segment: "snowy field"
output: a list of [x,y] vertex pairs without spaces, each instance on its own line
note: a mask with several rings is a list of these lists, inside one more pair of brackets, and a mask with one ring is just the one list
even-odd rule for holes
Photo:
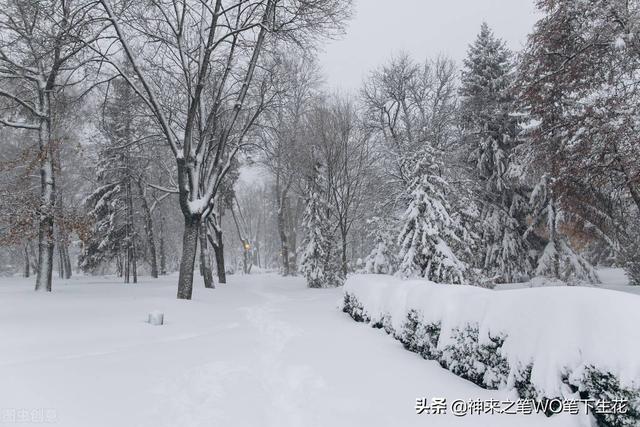
[[[597,269],[597,273],[601,283],[591,286],[600,288],[625,292],[629,293],[640,294],[640,286],[629,286],[629,280],[624,270],[620,268],[611,268],[607,267]],[[534,278],[532,281],[523,283],[498,284],[496,288],[498,290],[517,289],[541,286],[564,286],[564,284],[560,282],[538,278]]]
[[[193,301],[175,300],[175,276],[128,286],[111,277],[81,277],[55,282],[53,294],[34,293],[31,280],[2,278],[0,282],[0,408],[0,425],[42,425],[42,413],[50,424],[67,427],[162,426],[172,427],[221,426],[322,426],[343,427],[366,426],[585,426],[583,418],[564,414],[550,418],[539,415],[478,415],[462,417],[416,414],[416,398],[446,397],[450,401],[456,399],[514,399],[510,394],[483,389],[402,348],[401,344],[375,329],[358,324],[336,308],[343,289],[307,290],[302,279],[265,274],[230,277],[230,283],[210,292],[197,283]],[[155,309],[165,312],[165,326],[151,326],[145,322],[147,313]]]

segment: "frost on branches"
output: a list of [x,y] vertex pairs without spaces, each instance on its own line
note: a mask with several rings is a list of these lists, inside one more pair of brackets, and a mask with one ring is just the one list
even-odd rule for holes
[[398,240],[400,264],[398,273],[405,277],[423,277],[435,282],[461,284],[466,282],[465,275],[467,271],[467,267],[456,255],[452,249],[459,240],[458,235],[463,234],[462,226],[450,214],[450,207],[445,195],[446,182],[438,175],[438,165],[433,155],[426,153],[417,166],[412,183],[408,190],[409,205],[403,219],[404,224]]
[[372,250],[365,260],[364,272],[372,274],[393,274],[397,269],[397,257],[396,259],[397,250],[394,237],[398,235],[392,231],[393,227],[390,221],[379,217],[375,217],[368,221],[369,225],[375,228],[373,234],[375,244]]
[[316,161],[312,175],[307,185],[307,191],[306,208],[303,219],[303,227],[305,236],[300,270],[307,282],[309,288],[320,288],[341,286],[344,282],[337,246],[329,221],[328,208],[326,201],[326,188],[322,166]]
[[529,249],[524,238],[526,203],[519,177],[514,175],[512,168],[513,151],[516,145],[519,128],[517,115],[513,114],[514,100],[511,89],[513,78],[512,56],[502,40],[494,36],[487,24],[483,23],[476,41],[470,46],[462,74],[460,91],[464,149],[471,172],[472,179],[478,187],[475,192],[481,212],[475,227],[479,236],[479,255],[474,262],[490,280],[497,282],[509,282],[527,275],[532,270],[527,256]]
[[567,238],[561,232],[560,227],[563,215],[559,204],[554,195],[553,186],[553,180],[545,173],[531,195],[531,204],[534,209],[533,221],[528,231],[539,224],[546,228],[547,243],[538,259],[535,275],[562,280],[569,283],[585,282],[592,283],[598,283],[599,279],[592,265],[571,247]]

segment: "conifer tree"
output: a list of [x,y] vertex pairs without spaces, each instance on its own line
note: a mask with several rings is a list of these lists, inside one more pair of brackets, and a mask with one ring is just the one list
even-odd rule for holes
[[84,243],[84,250],[80,257],[80,266],[86,271],[94,270],[102,263],[117,259],[118,273],[122,275],[126,284],[131,280],[137,282],[138,259],[142,245],[136,219],[136,208],[134,192],[139,173],[134,152],[134,128],[136,127],[134,109],[136,99],[131,89],[124,80],[114,80],[113,85],[113,93],[105,102],[103,113],[102,133],[104,140],[97,157],[97,180],[99,187],[83,202],[94,222],[93,231]]
[[344,282],[344,278],[339,257],[338,246],[334,240],[335,235],[329,222],[329,213],[326,198],[328,193],[323,175],[323,167],[317,160],[314,165],[312,175],[308,180],[307,189],[306,208],[303,219],[303,227],[305,235],[304,246],[300,268],[309,288],[320,288],[341,286]]
[[520,180],[512,168],[513,149],[517,144],[518,120],[514,113],[514,98],[512,94],[513,68],[511,54],[502,40],[494,36],[487,24],[483,23],[477,39],[470,45],[461,78],[461,113],[464,133],[463,142],[472,179],[478,187],[475,191],[479,208],[479,216],[476,226],[480,254],[474,262],[491,280],[509,282],[529,272],[531,268],[528,258],[528,245],[523,236],[525,228],[526,195]]
[[398,252],[395,243],[397,235],[394,225],[397,219],[382,218],[377,216],[367,221],[370,227],[374,229],[371,235],[375,245],[365,260],[364,272],[374,274],[393,274],[397,269],[397,261],[396,256]]
[[400,248],[400,257],[399,275],[406,277],[421,277],[437,282],[461,284],[466,282],[467,267],[454,252],[453,248],[459,240],[459,235],[463,233],[461,225],[451,214],[451,208],[445,195],[446,182],[439,176],[439,165],[435,157],[430,152],[425,152],[422,159],[418,162],[411,185],[408,189],[408,195],[409,205],[403,218],[404,224],[398,240]]
[[545,173],[532,193],[530,202],[534,209],[532,223],[527,232],[531,231],[535,226],[543,226],[547,237],[547,241],[538,259],[535,274],[540,276],[563,280],[569,283],[583,282],[598,283],[599,279],[594,269],[587,260],[586,260],[571,247],[566,237],[561,232],[559,227],[562,222],[563,214],[553,188],[552,178]]

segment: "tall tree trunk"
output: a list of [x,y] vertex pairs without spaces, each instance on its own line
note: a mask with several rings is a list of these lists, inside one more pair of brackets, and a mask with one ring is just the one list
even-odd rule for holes
[[216,263],[217,274],[219,283],[226,283],[226,272],[225,267],[224,252],[222,244],[215,246],[213,246]]
[[64,272],[65,267],[64,256],[63,254],[62,243],[60,239],[58,241],[58,268],[59,278],[64,278],[65,274],[65,270]]
[[297,274],[297,258],[298,254],[297,247],[297,239],[298,235],[297,231],[297,227],[299,223],[299,220],[304,211],[305,206],[304,199],[298,197],[296,202],[296,206],[294,214],[290,216],[289,226],[290,244],[290,266],[293,275]]
[[198,234],[200,220],[198,217],[188,216],[185,215],[185,219],[183,237],[183,243],[179,274],[177,298],[190,300],[192,296],[193,280],[193,275],[197,248]]
[[165,246],[164,233],[164,221],[161,217],[160,224],[160,228],[159,247],[160,255],[159,253],[160,269],[160,275],[167,275],[166,262]]
[[211,289],[215,288],[212,272],[211,257],[210,249],[207,243],[206,230],[206,226],[202,226],[199,233],[200,247],[200,269],[204,280],[205,288]]
[[287,198],[285,193],[281,195],[278,187],[276,190],[278,199],[277,216],[277,221],[278,231],[281,242],[281,251],[280,256],[283,269],[283,275],[288,276],[292,274],[290,266],[289,241],[288,237],[286,216],[287,202],[286,204]]
[[[49,118],[40,118],[39,141],[40,173],[41,192],[39,211],[38,234],[38,260],[35,290],[50,292],[52,287],[52,273],[54,249],[54,218],[55,196],[54,161],[54,143],[51,138]],[[41,101],[42,112],[49,113],[49,93],[43,93]]]
[[29,255],[28,244],[25,244],[24,249],[24,271],[23,276],[26,278],[30,277],[30,260]]
[[120,253],[119,252],[116,256],[116,273],[118,277],[123,277],[123,264],[122,257]]
[[144,218],[144,224],[145,232],[149,254],[149,260],[151,272],[151,276],[154,278],[158,278],[158,268],[157,261],[156,246],[153,228],[153,222],[151,212],[145,196],[143,187],[140,181],[137,181],[137,185],[139,192]]
[[128,246],[125,252],[123,259],[124,257],[124,283],[129,283],[130,281],[130,259],[131,261],[130,253],[130,249]]
[[342,271],[345,277],[347,277],[346,276],[348,272],[347,253],[347,233],[346,229],[342,226],[340,227],[341,235],[341,240],[342,246],[341,251],[342,267]]
[[131,185],[132,185],[130,177],[126,183],[126,199],[127,207],[126,211],[127,221],[127,266],[125,279],[125,283],[130,283],[131,278],[133,279],[133,283],[137,283],[137,268],[136,235],[134,225],[134,218],[133,197]]
[[226,274],[224,254],[224,250],[223,235],[221,227],[219,225],[222,221],[222,215],[220,214],[217,216],[213,216],[208,220],[212,222],[206,228],[207,234],[207,238],[213,249],[216,262],[217,275],[219,283],[226,283]]
[[135,240],[132,244],[131,254],[132,258],[132,267],[133,283],[137,283],[137,253],[136,249]]
[[64,252],[65,273],[64,278],[69,280],[72,276],[72,267],[70,258],[69,254],[68,245],[65,241]]

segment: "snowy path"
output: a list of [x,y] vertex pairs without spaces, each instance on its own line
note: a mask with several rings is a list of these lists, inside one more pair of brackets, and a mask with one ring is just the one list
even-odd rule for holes
[[[175,277],[128,286],[110,279],[80,278],[54,284],[56,291],[50,295],[34,294],[31,283],[18,278],[0,280],[0,426],[39,424],[26,422],[24,417],[37,416],[39,408],[49,408],[48,417],[56,416],[54,425],[69,427],[154,427],[271,426],[275,427],[354,426],[578,426],[579,419],[558,416],[548,419],[540,415],[517,417],[513,415],[456,417],[440,415],[416,415],[414,409],[416,397],[506,399],[507,394],[484,390],[403,349],[399,343],[381,332],[356,323],[335,309],[341,290],[308,290],[299,279],[284,279],[275,275],[231,276],[230,284],[210,292],[198,285],[192,302],[174,300]],[[156,308],[165,312],[166,326],[156,327],[144,323],[146,313]]]

